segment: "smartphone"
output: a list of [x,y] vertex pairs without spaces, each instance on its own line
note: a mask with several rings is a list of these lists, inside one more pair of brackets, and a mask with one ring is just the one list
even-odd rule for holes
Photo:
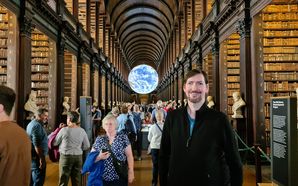
[[102,153],[109,152],[109,150],[104,148],[102,149]]

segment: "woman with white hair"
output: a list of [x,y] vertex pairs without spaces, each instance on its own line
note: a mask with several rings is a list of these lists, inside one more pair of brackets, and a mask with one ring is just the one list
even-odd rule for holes
[[[102,126],[106,133],[107,134],[97,137],[95,143],[94,143],[91,151],[96,151],[100,152],[95,161],[95,162],[100,161],[104,161],[104,169],[102,178],[104,186],[126,186],[134,180],[134,172],[133,168],[134,166],[132,150],[131,145],[127,136],[127,135],[121,132],[117,133],[117,129],[118,125],[116,117],[109,113],[102,121]],[[128,176],[124,177],[118,172],[117,165],[115,167],[115,162],[124,162],[127,161],[128,169]]]
[[155,113],[160,110],[162,111],[164,116],[163,118],[165,119],[167,114],[165,110],[163,108],[163,104],[162,100],[158,100],[156,104],[156,108],[152,111],[151,120],[152,123],[156,123],[156,120]]

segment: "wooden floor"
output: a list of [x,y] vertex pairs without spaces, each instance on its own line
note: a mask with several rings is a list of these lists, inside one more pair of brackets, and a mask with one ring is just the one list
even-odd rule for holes
[[[151,178],[152,172],[151,173],[152,168],[151,161],[151,157],[145,154],[142,161],[135,161],[135,177],[136,179],[131,186],[149,186],[151,182]],[[46,180],[44,186],[57,186],[58,184],[58,178],[59,172],[58,163],[52,163],[52,162],[48,160],[47,163],[47,167]],[[244,186],[255,186],[255,176],[253,172],[253,167],[244,165]],[[68,186],[71,186],[70,182]]]

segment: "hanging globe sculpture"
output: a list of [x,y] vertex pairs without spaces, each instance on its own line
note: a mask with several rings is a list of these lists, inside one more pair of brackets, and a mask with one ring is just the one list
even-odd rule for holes
[[142,64],[144,65],[139,65],[133,68],[130,72],[128,78],[129,84],[132,89],[136,92],[140,94],[146,94],[150,93],[155,90],[158,84],[158,75],[155,69],[150,66],[146,65]]

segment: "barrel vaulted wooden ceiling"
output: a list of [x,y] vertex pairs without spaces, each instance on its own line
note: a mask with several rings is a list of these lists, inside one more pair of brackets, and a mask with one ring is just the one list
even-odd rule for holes
[[130,67],[133,67],[138,64],[148,64],[156,68],[162,59],[164,51],[165,51],[171,31],[173,28],[175,16],[178,8],[178,0],[106,0],[105,3],[107,14],[109,14],[110,19],[110,23],[119,42],[122,50],[127,60]]

